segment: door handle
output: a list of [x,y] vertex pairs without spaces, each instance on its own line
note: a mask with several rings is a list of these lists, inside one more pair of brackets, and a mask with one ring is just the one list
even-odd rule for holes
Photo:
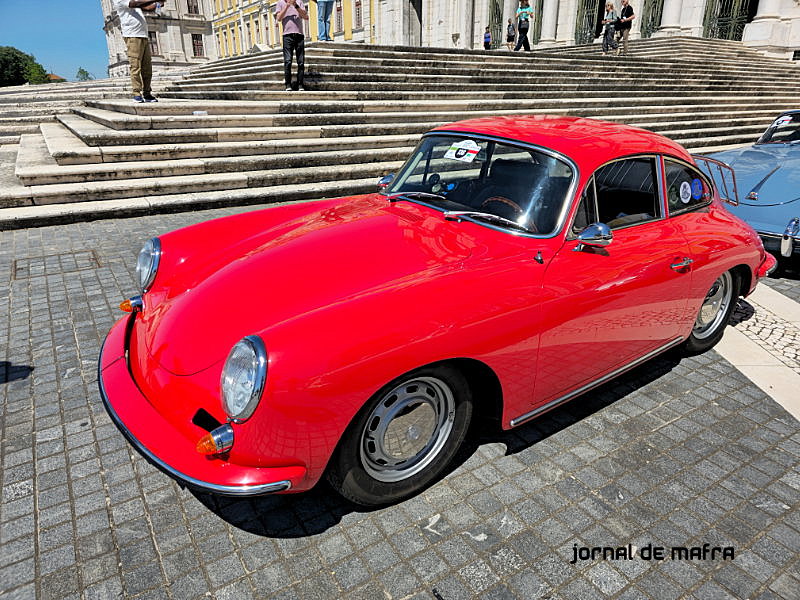
[[670,267],[674,270],[679,271],[689,268],[693,262],[693,259],[687,258],[683,258],[683,260],[671,264]]

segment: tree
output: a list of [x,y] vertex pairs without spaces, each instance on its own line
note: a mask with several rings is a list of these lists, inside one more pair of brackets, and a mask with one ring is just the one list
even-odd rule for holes
[[77,81],[87,81],[95,79],[89,72],[82,67],[80,67],[77,72],[75,77]]
[[35,59],[32,55],[26,54],[16,48],[3,45],[0,49],[0,87],[5,86],[20,85],[26,83],[46,83],[48,80],[47,75],[44,69]]

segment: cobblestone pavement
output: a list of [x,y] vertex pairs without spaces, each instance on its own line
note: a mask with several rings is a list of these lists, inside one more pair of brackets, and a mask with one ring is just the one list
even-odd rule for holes
[[797,373],[800,374],[800,329],[761,306],[756,305],[745,299],[740,299],[731,319],[731,324],[744,334]]
[[800,261],[795,261],[788,267],[781,271],[779,277],[772,277],[762,280],[768,285],[777,291],[800,303]]
[[[119,314],[117,303],[134,292],[132,273],[136,253],[145,238],[184,225],[245,208],[79,224],[0,233],[0,402],[2,485],[0,516],[0,597],[5,598],[359,598],[600,598],[797,598],[800,578],[800,424],[714,352],[686,360],[668,354],[526,426],[507,432],[484,431],[461,453],[456,470],[421,495],[391,507],[370,512],[355,511],[323,485],[307,494],[238,500],[192,495],[134,453],[103,411],[96,384],[96,361],[102,338]],[[572,560],[576,546],[627,546],[637,549],[633,560]],[[671,548],[705,545],[735,548],[735,560],[672,559]],[[666,547],[666,560],[644,560],[653,551],[650,545]]]

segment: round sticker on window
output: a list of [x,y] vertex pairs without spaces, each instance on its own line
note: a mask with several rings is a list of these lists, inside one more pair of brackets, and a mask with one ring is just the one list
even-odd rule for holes
[[702,181],[696,178],[692,180],[691,186],[692,198],[698,201],[702,197],[703,191]]
[[458,160],[464,162],[472,162],[481,150],[478,144],[472,140],[464,140],[464,141],[453,143],[444,156],[444,158]]
[[692,195],[692,188],[689,182],[685,181],[681,183],[680,190],[680,199],[682,203],[687,204],[689,203]]

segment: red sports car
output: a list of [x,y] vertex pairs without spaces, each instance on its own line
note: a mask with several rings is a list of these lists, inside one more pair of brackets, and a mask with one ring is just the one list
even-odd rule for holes
[[748,295],[774,264],[753,230],[721,207],[719,191],[680,145],[648,131],[589,119],[529,116],[476,119],[442,126],[426,134],[396,176],[384,178],[380,193],[276,207],[198,224],[147,241],[136,264],[142,294],[122,303],[131,314],[111,328],[99,360],[99,387],[109,414],[137,451],[184,485],[220,494],[245,495],[309,490],[324,474],[339,492],[360,505],[379,505],[412,495],[442,475],[463,440],[474,414],[493,414],[505,429],[519,425],[678,344],[694,354],[711,348],[721,337],[738,296]]

